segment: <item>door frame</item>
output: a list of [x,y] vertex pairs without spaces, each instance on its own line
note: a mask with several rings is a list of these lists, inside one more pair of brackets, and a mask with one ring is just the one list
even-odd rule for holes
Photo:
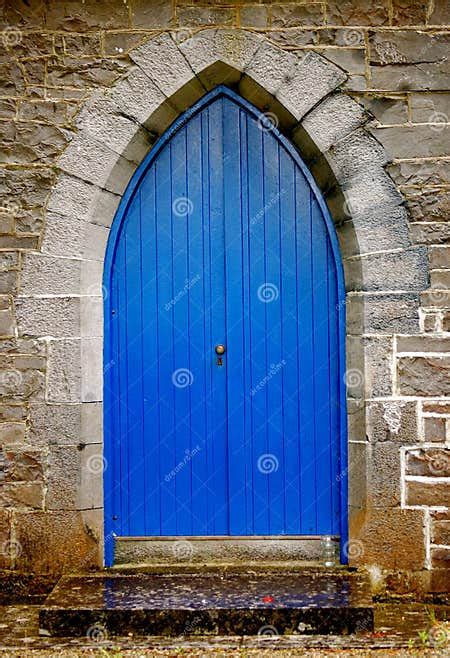
[[[111,415],[105,403],[112,390],[112,368],[114,355],[111,342],[110,320],[113,310],[111,304],[112,299],[110,295],[112,268],[121,227],[134,193],[148,169],[161,151],[179,129],[194,115],[218,97],[222,95],[228,96],[258,121],[265,115],[242,97],[224,85],[218,85],[180,115],[155,143],[134,173],[124,193],[113,220],[106,249],[103,274],[104,308],[104,333],[103,356],[104,398],[103,410],[104,430],[104,456],[106,467],[104,471],[104,513],[105,565],[109,566],[113,564],[114,541],[114,526],[113,517],[117,510],[118,490],[112,431]],[[287,150],[304,175],[322,212],[330,242],[337,273],[338,303],[338,342],[339,420],[340,434],[338,464],[339,476],[340,522],[340,557],[342,565],[348,563],[348,468],[347,417],[345,370],[346,311],[344,270],[338,241],[333,221],[324,199],[311,173],[290,141],[274,125],[271,130]]]

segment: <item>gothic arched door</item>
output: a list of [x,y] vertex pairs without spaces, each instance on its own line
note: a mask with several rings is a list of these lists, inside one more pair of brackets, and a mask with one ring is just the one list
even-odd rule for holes
[[259,111],[223,85],[212,91],[173,124],[139,167],[129,185],[112,226],[105,264],[105,500],[106,564],[113,562],[113,536],[218,536],[339,535],[346,538],[346,486],[344,356],[344,291],[342,269],[336,237],[324,202],[312,178],[293,147]]

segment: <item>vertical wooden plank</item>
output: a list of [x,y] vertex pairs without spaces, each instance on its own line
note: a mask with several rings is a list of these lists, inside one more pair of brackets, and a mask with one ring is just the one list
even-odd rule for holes
[[224,192],[225,255],[226,263],[225,274],[227,335],[226,340],[227,351],[224,357],[227,379],[228,431],[229,503],[230,512],[229,533],[235,535],[243,535],[247,532],[246,513],[246,504],[247,484],[246,480],[245,405],[244,347],[243,285],[242,234],[242,220],[241,197],[242,193],[240,143],[241,139],[239,106],[227,101],[224,105],[224,176],[223,180]]
[[152,535],[161,533],[161,521],[160,514],[161,498],[160,429],[159,409],[160,405],[160,384],[158,376],[159,345],[158,326],[158,309],[157,236],[155,176],[155,167],[152,167],[144,179],[140,191],[141,200],[142,286],[142,313],[143,387],[144,416],[142,429],[145,448],[145,469],[146,499],[145,534]]
[[253,459],[252,467],[253,471],[254,520],[253,533],[263,535],[269,533],[268,484],[268,472],[271,468],[271,460],[267,461],[268,448],[267,439],[267,398],[263,383],[267,370],[266,337],[266,298],[271,296],[271,289],[267,287],[265,267],[265,216],[263,133],[256,121],[248,116],[247,121],[249,212],[250,221],[249,238],[250,315],[251,321],[250,338],[251,342],[251,352],[249,356],[251,367],[251,392]]
[[142,261],[141,218],[140,194],[137,194],[129,208],[124,228],[126,279],[126,313],[127,335],[126,357],[127,371],[127,405],[128,427],[127,435],[129,463],[129,531],[131,535],[139,536],[145,534],[145,506],[146,502],[145,485],[145,467],[143,425],[143,374],[142,351],[143,340],[142,325],[142,284],[141,265]]
[[[285,471],[283,437],[282,433],[283,421],[282,334],[282,298],[280,262],[281,258],[281,247],[280,204],[279,147],[278,142],[271,131],[265,131],[263,144],[264,154],[265,245],[265,266],[267,290],[270,291],[270,298],[266,295],[267,300],[265,304],[266,320],[266,352],[267,356],[264,388],[267,402],[267,452],[273,463],[273,469],[267,473],[268,488],[269,534],[283,534],[285,530],[285,494],[284,477]],[[295,278],[295,265],[285,262],[284,267],[289,269],[291,276]]]
[[317,522],[317,530],[319,534],[326,534],[331,532],[331,484],[330,461],[330,406],[329,383],[329,333],[328,318],[329,314],[328,285],[328,266],[327,237],[324,221],[316,200],[312,202],[312,247],[313,281],[314,361],[313,377],[314,381],[315,446],[316,496],[317,506],[316,512]]
[[299,430],[301,457],[300,472],[302,506],[301,511],[301,534],[317,534],[316,514],[317,498],[315,466],[315,404],[313,375],[314,369],[313,357],[314,351],[313,290],[312,265],[311,191],[307,182],[298,168],[295,175],[296,179],[296,234],[298,277],[298,305],[297,310],[299,365],[299,376],[298,380],[300,409],[299,418]]
[[295,165],[284,149],[280,149],[280,211],[281,233],[281,287],[282,325],[282,358],[284,362],[281,373],[283,380],[283,420],[286,522],[285,533],[290,534],[301,534],[300,485],[300,464],[299,407],[299,388],[298,384],[299,362],[297,316],[298,303],[297,296],[297,281],[298,277],[297,264],[295,213],[296,213],[295,184]]
[[164,306],[172,300],[174,295],[173,280],[172,207],[171,182],[171,167],[170,148],[166,147],[159,155],[155,167],[157,228],[157,271],[159,308],[158,309],[158,328],[159,344],[158,375],[160,387],[160,421],[161,497],[161,535],[175,535],[177,531],[176,522],[177,508],[175,479],[172,472],[176,467],[175,443],[174,394],[175,387],[173,381],[175,369],[173,332],[174,320],[173,305],[166,311]]
[[210,207],[209,211],[210,223],[211,287],[211,315],[212,343],[209,347],[208,354],[214,365],[212,369],[212,397],[215,416],[212,429],[213,439],[211,444],[213,461],[210,476],[215,503],[212,521],[213,534],[227,534],[229,527],[228,491],[227,418],[226,383],[227,372],[226,363],[221,367],[216,367],[215,344],[226,344],[225,287],[224,219],[223,154],[223,102],[220,98],[210,105],[208,114],[209,124],[209,173]]
[[182,293],[189,278],[188,259],[188,240],[191,200],[187,198],[186,130],[184,126],[173,138],[171,142],[172,229],[173,269],[173,296],[165,302],[171,303],[173,308],[174,366],[173,386],[175,423],[174,444],[176,473],[173,477],[175,483],[176,511],[176,534],[192,534],[192,527],[190,510],[191,506],[190,467],[186,468],[185,460],[192,448],[190,422],[191,385],[197,374],[196,363],[190,361],[189,312],[188,296]]
[[207,350],[205,334],[206,298],[206,282],[210,279],[206,276],[204,262],[204,226],[205,218],[203,202],[202,137],[202,116],[196,116],[186,125],[187,150],[187,197],[191,203],[191,212],[188,219],[188,251],[189,261],[188,266],[189,274],[186,290],[182,292],[187,296],[189,305],[188,323],[190,363],[196,363],[195,375],[191,387],[191,415],[190,420],[191,442],[191,452],[187,466],[190,472],[192,505],[192,535],[208,534],[207,513],[208,482],[207,461],[207,416],[210,403],[207,392],[208,386],[210,363],[205,357]]

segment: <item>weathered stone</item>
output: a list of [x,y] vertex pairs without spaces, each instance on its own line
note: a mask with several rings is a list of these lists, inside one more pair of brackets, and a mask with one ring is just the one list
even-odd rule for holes
[[428,308],[432,308],[441,309],[450,308],[450,290],[429,289],[421,293],[421,303],[423,307]]
[[146,154],[153,143],[153,136],[141,126],[137,125],[135,121],[125,115],[118,107],[111,98],[100,95],[93,95],[89,101],[82,108],[77,116],[77,126],[91,138],[102,143],[106,143],[110,149],[126,159],[139,164]]
[[36,27],[41,29],[44,24],[45,4],[44,0],[7,0],[3,5],[3,18],[6,25],[15,26],[26,26],[27,28]]
[[0,310],[0,336],[4,337],[13,336],[15,335],[16,325],[14,313],[12,308]]
[[429,336],[403,336],[401,335],[397,337],[397,353],[406,352],[450,352],[450,338]]
[[12,557],[11,553],[13,552],[18,553],[18,548],[14,552],[15,545],[10,543],[11,525],[11,513],[7,510],[0,510],[0,567],[2,569],[8,569],[11,567]]
[[78,509],[93,509],[103,507],[103,474],[108,465],[103,456],[102,444],[92,444],[84,447],[80,454],[81,462],[81,480],[78,492],[77,503]]
[[369,453],[367,462],[368,474],[367,493],[369,506],[386,508],[399,506],[401,497],[400,486],[401,478],[400,455],[400,449],[398,443],[388,442],[373,444],[369,447]]
[[[354,130],[361,126],[368,118],[367,114],[361,106],[347,96],[340,94],[336,94],[328,97],[310,112],[306,116],[301,123],[301,127],[307,132],[309,136],[314,142],[318,150],[322,152],[326,151],[336,142]],[[293,137],[295,142],[295,132]]]
[[109,231],[106,227],[95,224],[81,222],[77,219],[67,217],[48,211],[47,216],[46,229],[42,245],[42,252],[54,256],[61,256],[94,260],[104,261],[105,252]]
[[365,78],[366,67],[365,60],[365,53],[363,49],[359,48],[317,48],[315,51],[331,62],[335,64],[345,71],[350,74],[348,79],[345,83],[345,90],[353,89],[357,90],[361,89],[365,89],[366,85]]
[[412,476],[450,477],[450,449],[441,448],[418,448],[406,451],[406,476]]
[[450,403],[445,401],[436,400],[434,401],[424,400],[422,404],[424,412],[428,412],[444,414],[450,414]]
[[432,288],[436,288],[438,290],[450,290],[450,270],[435,270],[430,272],[430,283]]
[[387,252],[365,255],[359,258],[353,257],[343,262],[346,273],[347,289],[352,290],[365,290],[372,291],[388,289],[392,291],[397,290],[424,290],[428,284],[427,254],[422,247],[391,253]]
[[419,305],[419,298],[417,294],[410,293],[394,294],[355,294],[349,293],[347,297],[346,305],[347,309],[347,331],[354,334],[365,333],[417,333],[419,329],[418,311]]
[[17,321],[19,333],[23,335],[36,336],[69,337],[80,336],[80,299],[72,297],[66,298],[60,297],[54,298],[29,298],[23,297],[16,300]]
[[79,132],[67,150],[62,155],[58,163],[59,167],[68,174],[81,179],[115,194],[122,194],[135,170],[136,166],[110,149],[105,145],[91,139],[87,133]]
[[128,65],[120,60],[88,58],[79,58],[66,56],[61,63],[59,59],[50,60],[47,66],[47,83],[52,86],[57,87],[62,87],[67,86],[84,89],[99,86],[109,86],[128,70]]
[[17,110],[16,101],[7,98],[0,100],[0,118],[5,119],[12,119],[16,114]]
[[450,549],[447,547],[441,547],[437,548],[431,548],[431,560],[433,568],[442,569],[450,569]]
[[21,70],[16,62],[9,61],[0,64],[0,94],[7,97],[22,96],[25,89],[25,82],[22,70]]
[[12,122],[7,124],[2,133],[2,140],[0,143],[0,162],[10,164],[26,164],[38,161],[42,163],[53,163],[56,156],[60,154],[67,142],[67,138],[61,130],[55,126],[26,123]]
[[439,244],[448,242],[450,238],[450,223],[438,222],[419,222],[410,224],[411,232],[411,239],[413,243],[420,244]]
[[406,186],[418,185],[422,186],[429,185],[444,185],[450,183],[450,162],[446,160],[421,160],[397,161],[387,166],[387,170],[397,185]]
[[[267,91],[274,94],[279,89],[283,82],[283,77],[292,75],[299,61],[298,55],[292,53],[288,53],[276,47],[264,42],[262,43],[245,68],[245,73],[253,79]],[[280,77],[280,70],[284,73]]]
[[253,5],[251,6],[241,7],[239,12],[240,20],[240,25],[244,27],[251,27],[266,28],[268,21],[268,8],[264,6]]
[[81,340],[53,340],[49,342],[49,352],[47,378],[47,397],[50,402],[77,402],[81,400],[81,369],[80,364],[81,344]]
[[435,520],[432,525],[432,542],[435,544],[439,544],[446,545],[450,546],[450,520],[445,520],[441,521]]
[[420,506],[437,507],[441,506],[450,507],[450,488],[447,482],[442,482],[430,480],[428,483],[424,477],[419,481],[409,480],[406,484],[406,504],[413,506]]
[[[391,569],[406,569],[417,570],[424,564],[425,556],[425,548],[423,514],[421,510],[410,510],[390,508],[372,508],[365,519],[359,534],[359,538],[364,549],[360,558],[354,561],[360,564],[370,564]],[[412,542],[412,537],[416,539]]]
[[81,416],[81,404],[41,404],[30,404],[30,442],[34,445],[45,445],[49,443],[61,445],[76,445],[82,441]]
[[103,398],[103,379],[102,340],[95,337],[93,338],[84,338],[81,342],[81,398],[83,402],[90,402],[101,401]]
[[446,88],[445,81],[448,76],[449,66],[445,53],[448,49],[448,35],[411,31],[383,32],[379,31],[373,33],[370,38],[370,60],[374,65],[370,70],[373,88],[391,90],[440,90]]
[[62,259],[36,254],[26,254],[24,261],[23,272],[21,280],[21,292],[23,295],[46,294],[80,294],[81,260]]
[[42,482],[15,482],[13,483],[4,483],[0,488],[0,507],[14,508],[19,510],[26,509],[43,509],[44,505],[44,487]]
[[[100,566],[100,559],[98,541],[85,523],[80,512],[63,512],[19,513],[15,514],[15,523],[17,539],[22,547],[22,551],[16,562],[16,567],[26,572],[53,573],[70,572],[74,570],[86,571]],[[35,546],[39,546],[38,552]]]
[[42,481],[44,476],[44,464],[45,456],[40,450],[28,449],[13,450],[9,447],[3,451],[5,460],[4,463],[4,472],[3,477],[6,482],[24,481],[25,482]]
[[413,123],[429,123],[436,124],[435,129],[439,132],[440,128],[444,128],[446,123],[450,122],[449,116],[450,114],[450,97],[448,92],[442,93],[414,93],[410,95],[411,110]]
[[18,110],[18,119],[25,121],[38,121],[58,125],[67,125],[70,121],[67,110],[67,105],[65,102],[43,101],[21,101]]
[[[375,209],[371,212],[356,214],[353,220],[346,221],[337,227],[337,231],[343,258],[360,254],[392,249],[393,245],[399,248],[410,246],[409,233],[407,219],[407,213],[403,205],[379,210]],[[347,207],[341,209],[341,213],[347,213],[351,209]]]
[[450,246],[438,246],[432,247],[429,251],[429,255],[430,269],[437,269],[450,268]]
[[[248,67],[258,48],[262,47],[262,41],[260,36],[240,30],[215,30],[207,29],[197,33],[191,38],[186,39],[179,43],[179,47],[190,66],[206,89],[211,89],[223,82],[225,78],[228,83],[239,81],[244,70]],[[280,50],[267,43],[264,47],[264,52],[268,49],[273,51],[275,56]],[[254,72],[258,74],[258,68]]]
[[[104,49],[105,55],[114,55],[115,57],[119,57],[125,55],[132,49],[144,42],[148,39],[149,35],[148,33],[144,33],[139,31],[140,32],[106,32],[104,35]],[[150,33],[150,37],[156,36],[157,32],[153,33],[155,34]]]
[[434,190],[430,191],[424,191],[408,196],[407,203],[413,221],[424,221],[429,222],[444,221],[448,221],[450,209],[450,192]]
[[177,14],[178,21],[181,26],[195,27],[202,26],[221,25],[219,26],[232,25],[235,21],[235,10],[231,8],[217,7],[178,7]]
[[95,29],[122,28],[128,28],[129,26],[127,6],[120,0],[86,0],[82,3],[77,3],[71,2],[69,6],[65,3],[51,3],[47,9],[45,18],[47,27],[53,30],[66,30],[72,32],[81,32]]
[[346,0],[342,1],[336,0],[331,0],[327,6],[327,24],[332,25],[382,25],[388,23],[388,12],[387,3],[382,0],[370,0],[367,2],[361,3],[356,0]]
[[139,28],[144,28],[148,29],[148,27],[157,28],[168,27],[173,23],[174,17],[174,4],[165,0],[153,0],[150,3],[146,0],[133,0],[131,11],[131,20],[132,26]]
[[307,25],[322,25],[324,22],[324,13],[322,4],[311,4],[298,5],[294,4],[273,4],[271,7],[271,23],[272,27],[285,28],[289,28]]
[[78,446],[50,446],[49,457],[49,466],[47,480],[46,509],[55,510],[61,509],[68,510],[77,508],[77,501],[80,482],[80,470],[81,452]]
[[[5,423],[1,422],[0,425],[0,444],[14,444],[18,443],[20,444],[24,443],[25,439],[26,427],[24,423],[16,422],[11,422]],[[4,376],[4,373],[1,374]]]
[[415,25],[425,25],[425,22],[427,14],[428,2],[425,0],[393,0],[393,11],[392,22],[394,26]]
[[320,55],[310,51],[305,56],[292,70],[286,72],[282,85],[277,89],[275,96],[294,117],[300,119],[324,97],[344,82],[347,76],[343,71]]
[[428,19],[428,25],[448,25],[448,5],[446,0],[434,0],[433,4],[430,7],[431,13]]
[[32,370],[22,371],[12,368],[3,370],[0,379],[0,398],[9,400],[20,401],[28,399],[43,399],[44,391],[45,378],[42,372]]
[[391,96],[384,94],[369,94],[358,97],[359,102],[382,124],[392,124],[405,123],[408,119],[408,109],[407,102],[405,97]]
[[[0,404],[0,422],[8,421],[12,421],[25,420],[28,414],[26,406],[17,404],[15,405],[8,405]],[[23,428],[23,432],[26,430]]]
[[432,126],[401,126],[389,127],[379,126],[372,129],[374,136],[381,142],[390,158],[433,157],[444,156],[448,153],[450,146],[450,127],[440,125],[438,130]]
[[415,357],[401,357],[398,361],[398,387],[400,394],[407,395],[432,396],[440,396],[450,394],[450,379],[449,375],[450,365],[450,358],[443,356],[419,356]]
[[442,331],[449,332],[450,332],[450,313],[446,312],[448,313],[444,313],[442,319]]
[[372,443],[383,442],[387,441],[394,442],[398,445],[405,445],[417,442],[417,403],[403,400],[388,400],[384,401],[369,401],[366,403],[367,423],[367,438]]
[[392,395],[392,374],[391,370],[392,354],[392,338],[386,336],[372,337],[348,336],[347,341],[347,348],[348,368],[346,378],[348,396],[354,398],[364,398],[388,396]]

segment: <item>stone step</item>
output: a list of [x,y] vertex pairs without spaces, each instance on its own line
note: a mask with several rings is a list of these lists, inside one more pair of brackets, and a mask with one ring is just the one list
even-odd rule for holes
[[293,571],[257,573],[217,572],[166,574],[136,574],[102,573],[97,575],[63,576],[40,610],[40,627],[42,633],[61,637],[83,636],[100,639],[130,634],[144,636],[231,635],[349,634],[373,631],[373,607],[368,584],[359,574],[340,569],[330,570],[297,569]]
[[[119,537],[115,538],[114,564],[119,566],[126,564],[146,565],[154,563],[159,564],[179,562],[183,564],[224,562],[232,562],[236,563],[256,561],[288,561],[319,562],[322,556],[322,537],[312,536],[230,537],[226,536],[204,537]],[[339,550],[339,538],[333,537],[337,559]]]

